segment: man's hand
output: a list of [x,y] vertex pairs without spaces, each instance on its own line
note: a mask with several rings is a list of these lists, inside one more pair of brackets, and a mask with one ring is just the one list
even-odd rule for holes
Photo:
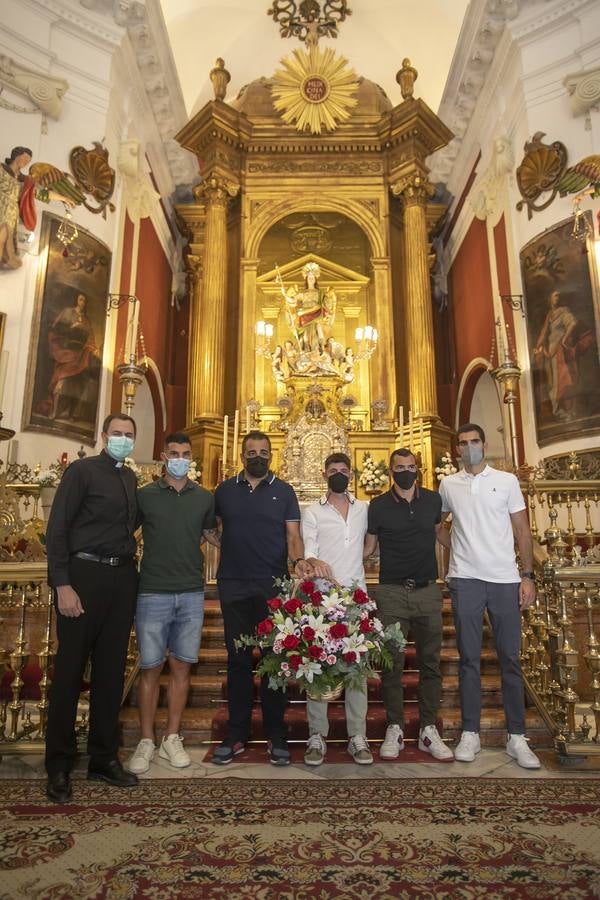
[[301,578],[305,578],[310,577],[313,573],[312,566],[308,560],[300,559],[294,567],[294,572],[297,576]]
[[333,573],[331,567],[325,562],[312,556],[305,561],[311,566],[311,575],[315,577],[322,578],[330,580],[333,579]]
[[528,608],[535,602],[536,592],[535,582],[531,579],[527,577],[522,577],[519,589],[519,597],[520,609],[523,610]]
[[67,617],[77,617],[85,613],[79,596],[75,590],[69,585],[62,585],[57,588],[58,608],[59,613]]

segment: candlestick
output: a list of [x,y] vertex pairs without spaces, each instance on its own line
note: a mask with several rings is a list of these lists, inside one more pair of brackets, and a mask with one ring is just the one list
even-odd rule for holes
[[227,461],[227,454],[228,432],[228,415],[225,414],[223,424],[223,436],[222,459],[223,475],[225,475],[225,469]]
[[402,405],[399,408],[399,429],[401,437],[401,442],[403,439],[404,417],[404,409]]
[[409,410],[409,432],[408,436],[409,440],[408,443],[409,449],[412,449],[413,439],[413,414],[412,410]]
[[2,410],[3,399],[6,380],[9,354],[8,351],[3,351],[0,355],[0,410]]
[[235,411],[234,424],[233,436],[232,455],[232,462],[235,466],[237,464],[238,454],[239,426],[240,416],[239,411],[237,408]]
[[133,309],[131,314],[130,343],[129,341],[128,353],[129,359],[127,361],[132,357],[137,358],[137,339],[139,315],[139,301],[135,298],[132,303]]
[[246,433],[247,435],[250,431],[250,410],[249,405],[246,405]]
[[425,446],[424,441],[424,425],[422,417],[420,420],[420,450],[422,458],[423,460],[424,456],[424,450]]

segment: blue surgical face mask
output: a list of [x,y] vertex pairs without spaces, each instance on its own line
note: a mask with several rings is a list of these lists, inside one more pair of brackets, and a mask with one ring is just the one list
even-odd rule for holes
[[166,460],[166,467],[168,474],[174,478],[179,479],[187,476],[191,465],[191,460],[183,458],[174,458]]
[[106,449],[108,454],[116,461],[122,461],[130,455],[134,448],[134,440],[128,437],[119,435],[112,435],[108,437]]

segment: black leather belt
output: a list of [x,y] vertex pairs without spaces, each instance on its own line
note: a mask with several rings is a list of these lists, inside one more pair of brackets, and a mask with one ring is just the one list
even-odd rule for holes
[[430,581],[428,580],[420,580],[420,581],[413,579],[403,579],[397,583],[404,587],[410,591],[423,588],[429,585]]
[[115,567],[122,566],[131,563],[133,558],[132,556],[101,556],[96,554],[85,552],[77,552],[73,554],[77,558]]

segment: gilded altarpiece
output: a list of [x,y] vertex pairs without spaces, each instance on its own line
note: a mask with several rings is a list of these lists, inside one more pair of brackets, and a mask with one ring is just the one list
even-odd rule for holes
[[[361,78],[352,115],[332,131],[313,135],[285,123],[273,105],[272,80],[263,78],[247,86],[231,104],[218,99],[206,104],[177,136],[179,143],[197,155],[202,182],[195,190],[196,203],[179,206],[177,211],[189,241],[191,366],[188,390],[188,423],[210,487],[221,475],[218,463],[223,416],[240,409],[243,434],[247,407],[252,400],[252,423],[271,433],[277,468],[290,451],[289,427],[326,396],[332,432],[342,428],[357,469],[367,449],[377,458],[386,458],[393,447],[408,443],[408,408],[414,412],[414,434],[422,438],[425,481],[429,484],[435,459],[448,446],[449,431],[438,417],[429,270],[429,231],[446,209],[432,202],[433,188],[427,180],[426,157],[450,141],[452,134],[423,101],[409,96],[394,107],[378,86]],[[303,292],[318,291],[319,302],[336,308],[321,317],[321,332]],[[368,326],[377,332],[375,350],[361,355],[355,334]],[[401,253],[392,254],[391,219],[400,223]],[[317,283],[305,281],[311,264],[319,269]],[[403,432],[398,423],[400,403],[406,412]],[[300,369],[294,367],[294,353],[301,353]]]

